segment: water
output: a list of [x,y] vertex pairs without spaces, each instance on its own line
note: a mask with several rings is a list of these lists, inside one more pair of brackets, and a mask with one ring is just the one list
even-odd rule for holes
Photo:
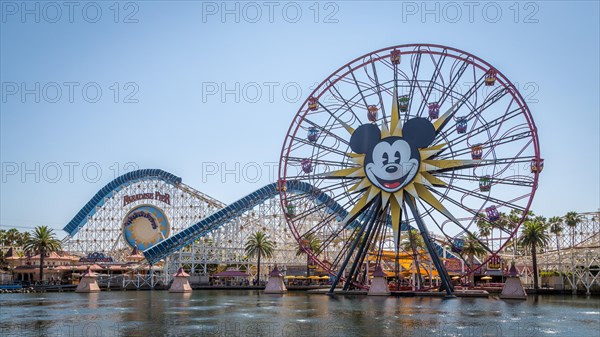
[[548,296],[531,296],[525,301],[478,298],[461,298],[446,300],[439,298],[416,297],[410,298],[383,297],[310,295],[300,292],[291,292],[285,295],[266,295],[256,291],[196,291],[191,294],[172,294],[165,291],[117,291],[92,294],[62,293],[22,294],[0,294],[0,336],[220,336],[465,336],[551,336],[600,337],[600,299],[596,297]]

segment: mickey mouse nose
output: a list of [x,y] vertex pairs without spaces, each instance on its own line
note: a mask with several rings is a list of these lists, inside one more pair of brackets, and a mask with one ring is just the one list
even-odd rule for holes
[[386,171],[386,172],[390,173],[394,173],[399,169],[395,166],[390,166],[385,169]]

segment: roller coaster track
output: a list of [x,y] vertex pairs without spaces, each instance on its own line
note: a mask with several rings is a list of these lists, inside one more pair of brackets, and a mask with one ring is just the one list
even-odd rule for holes
[[[262,203],[278,195],[277,184],[271,183],[257,190],[227,206],[220,202],[182,183],[181,178],[160,169],[146,169],[129,172],[115,179],[103,187],[74,217],[63,229],[72,237],[86,224],[88,218],[96,213],[106,200],[119,191],[128,186],[142,180],[157,179],[176,186],[180,189],[191,194],[220,209],[211,215],[203,219],[180,232],[171,236],[143,252],[148,262],[154,264],[186,246],[226,224]],[[348,213],[342,206],[329,196],[310,184],[298,181],[286,181],[287,192],[305,194],[317,204],[324,204],[328,212],[336,215],[339,220],[346,217]],[[443,256],[443,248],[439,244],[435,244],[438,255]],[[361,217],[349,225],[350,228],[360,225]],[[409,226],[403,223],[402,230],[407,230]],[[391,227],[391,220],[388,220],[389,224]]]
[[[278,195],[277,183],[271,183],[234,202],[186,229],[166,239],[146,250],[143,253],[149,263],[153,264],[197,240],[222,226],[232,220],[267,200],[272,198]],[[310,196],[313,201],[319,204],[324,203],[328,211],[338,215],[339,218],[345,218],[347,214],[346,210],[334,200],[315,187],[307,183],[298,181],[290,181],[286,183],[287,192],[306,194]]]
[[161,180],[170,184],[177,185],[181,183],[182,179],[168,172],[158,169],[143,169],[130,172],[120,176],[106,185],[95,194],[92,198],[74,217],[63,229],[66,232],[72,237],[86,224],[88,217],[94,215],[99,208],[106,202],[106,200],[127,186],[142,180],[154,179]]

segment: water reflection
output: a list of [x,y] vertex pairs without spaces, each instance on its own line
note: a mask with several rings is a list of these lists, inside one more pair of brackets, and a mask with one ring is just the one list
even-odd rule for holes
[[450,300],[426,297],[398,298],[392,297],[340,296],[309,295],[301,292],[279,295],[265,295],[257,291],[196,291],[190,294],[176,294],[163,291],[129,291],[88,294],[62,293],[34,294],[0,294],[0,336],[40,335],[47,336],[181,336],[192,335],[215,336],[519,336],[569,335],[574,336],[596,336],[600,318],[600,300],[596,298],[561,296],[541,296],[522,301],[474,298],[461,298]]

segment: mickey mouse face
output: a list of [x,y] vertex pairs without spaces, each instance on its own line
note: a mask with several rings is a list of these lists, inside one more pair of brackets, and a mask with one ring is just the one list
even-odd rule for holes
[[[373,184],[387,192],[395,192],[405,185],[404,182],[410,182],[417,172],[419,167],[419,159],[412,156],[411,146],[406,141],[399,137],[388,137],[376,144],[372,151],[370,160],[365,166],[365,172],[368,178]],[[418,158],[418,150],[416,154]]]
[[384,191],[392,193],[399,190],[411,182],[418,172],[420,164],[420,155],[418,149],[429,146],[435,137],[435,130],[432,124],[425,118],[413,118],[405,124],[402,131],[403,137],[392,136],[381,139],[381,134],[379,128],[372,124],[361,125],[352,135],[350,145],[353,152],[365,154],[364,167],[366,176],[372,184]]

